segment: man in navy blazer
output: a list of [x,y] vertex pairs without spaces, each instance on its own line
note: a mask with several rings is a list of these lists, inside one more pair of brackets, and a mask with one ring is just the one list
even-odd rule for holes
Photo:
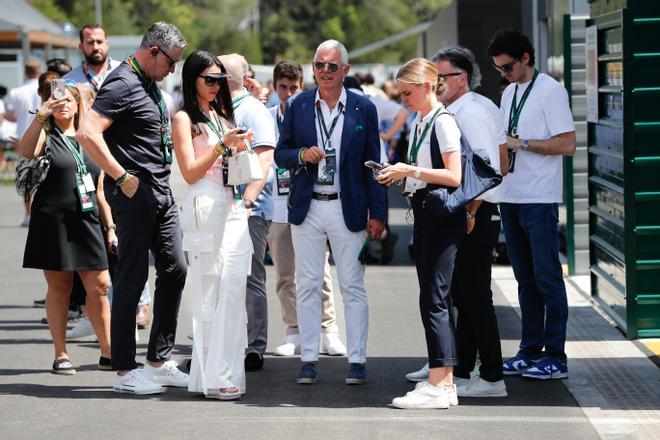
[[297,377],[297,383],[310,384],[316,382],[321,318],[321,298],[326,242],[330,241],[345,309],[348,357],[350,366],[345,382],[349,384],[366,384],[366,348],[368,329],[368,305],[364,283],[364,267],[357,259],[366,237],[365,232],[373,238],[380,238],[387,215],[384,188],[373,179],[371,170],[363,165],[366,160],[380,161],[380,151],[377,113],[375,106],[368,99],[343,89],[343,80],[349,70],[347,50],[337,40],[327,40],[317,47],[313,68],[318,87],[301,93],[287,105],[274,160],[280,166],[294,169],[289,196],[289,218],[295,255],[297,290],[297,308],[301,345],[302,367]]

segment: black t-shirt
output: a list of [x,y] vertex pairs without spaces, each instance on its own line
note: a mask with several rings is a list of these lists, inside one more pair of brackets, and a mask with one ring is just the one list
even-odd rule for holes
[[169,193],[170,164],[166,163],[162,147],[161,130],[161,118],[157,101],[149,93],[151,80],[142,80],[132,68],[124,61],[107,76],[97,96],[92,107],[96,112],[114,121],[104,133],[104,138],[114,158],[127,170],[137,172],[142,181],[146,179],[159,190],[165,193]]

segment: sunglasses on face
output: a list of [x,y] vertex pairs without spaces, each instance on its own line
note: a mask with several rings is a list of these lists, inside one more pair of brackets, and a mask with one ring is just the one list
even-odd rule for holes
[[319,71],[323,71],[327,65],[327,67],[328,71],[333,73],[338,71],[340,66],[338,64],[334,63],[328,63],[320,61],[315,61],[314,63],[314,67]]
[[438,76],[438,80],[442,81],[446,80],[446,78],[453,76],[458,76],[465,72],[452,72],[450,73],[444,73],[446,74],[439,73]]
[[200,77],[204,79],[204,82],[206,86],[211,87],[217,84],[219,85],[221,80],[225,77],[221,77],[206,75],[200,75]]
[[177,62],[172,58],[164,51],[159,47],[158,46],[158,51],[165,55],[165,56],[169,61],[170,67],[174,67]]
[[493,66],[497,71],[508,73],[512,71],[515,64],[520,61],[520,58],[515,58],[515,59],[508,63],[502,65],[498,65],[494,63],[493,62]]

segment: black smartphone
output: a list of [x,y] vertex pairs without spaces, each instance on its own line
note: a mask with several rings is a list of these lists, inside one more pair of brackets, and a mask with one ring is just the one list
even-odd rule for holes
[[387,167],[388,166],[387,164],[383,164],[370,160],[364,163],[365,166],[371,168],[374,172],[378,172]]

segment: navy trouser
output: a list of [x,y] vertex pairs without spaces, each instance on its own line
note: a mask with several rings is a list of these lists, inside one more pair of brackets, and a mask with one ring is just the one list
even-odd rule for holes
[[562,361],[566,359],[565,346],[568,309],[566,294],[559,257],[558,234],[557,228],[558,218],[558,203],[526,204],[500,203],[500,206],[508,253],[518,285],[518,293],[522,319],[522,333],[519,353],[534,358],[538,358],[544,355],[556,358]]
[[130,370],[138,367],[135,361],[136,347],[135,339],[136,311],[149,271],[149,250],[154,254],[156,273],[155,292],[153,302],[153,319],[146,360],[155,362],[169,360],[174,346],[179,307],[187,270],[181,244],[182,235],[176,205],[170,191],[166,194],[151,186],[147,180],[141,178],[137,193],[131,198],[126,197],[112,179],[106,178],[104,182],[105,195],[110,205],[117,228],[119,256],[114,279],[111,321],[112,367],[117,370]]
[[456,349],[453,319],[451,315],[451,306],[450,289],[456,253],[459,245],[466,235],[466,216],[464,210],[445,218],[441,218],[430,215],[421,205],[424,190],[416,192],[412,202],[414,218],[413,244],[420,292],[419,305],[426,338],[428,356],[430,368],[454,366],[458,364]]
[[477,350],[481,360],[480,375],[486,381],[495,382],[503,379],[501,345],[496,314],[493,306],[491,284],[491,274],[493,251],[498,241],[500,230],[500,214],[496,204],[482,202],[477,212],[474,229],[459,246],[456,258],[451,290],[453,304],[458,310],[456,329],[457,349],[459,362],[454,371],[455,376],[468,379],[475,365]]

